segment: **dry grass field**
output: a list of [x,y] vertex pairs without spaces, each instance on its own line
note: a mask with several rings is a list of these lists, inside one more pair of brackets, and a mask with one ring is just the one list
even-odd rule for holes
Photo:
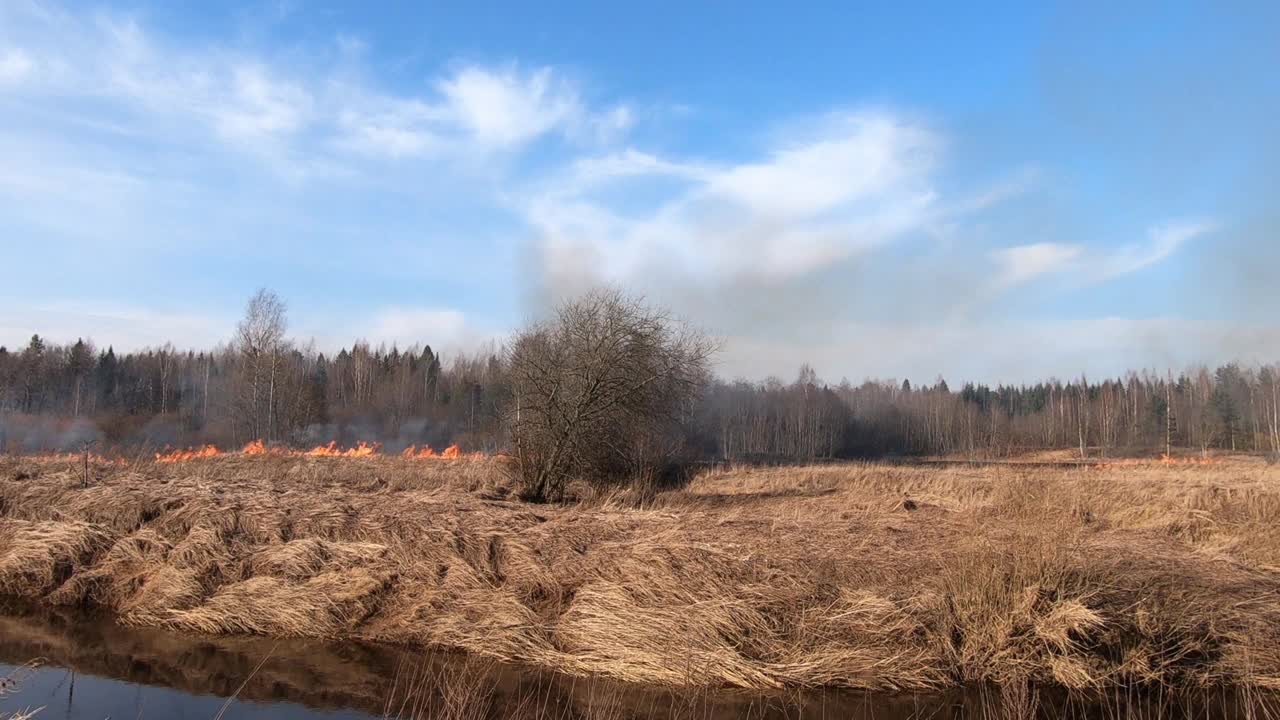
[[124,623],[205,633],[364,639],[443,648],[565,672],[653,684],[758,688],[844,687],[880,690],[933,689],[980,683],[1096,689],[1118,686],[1280,688],[1280,470],[1244,460],[1205,467],[1128,465],[1114,468],[822,466],[707,471],[678,491],[591,493],[567,505],[530,505],[513,499],[498,460],[414,461],[396,457],[328,458],[227,455],[180,463],[95,464],[91,484],[82,488],[80,465],[68,460],[0,459],[0,592],[53,604],[94,606],[114,611]]

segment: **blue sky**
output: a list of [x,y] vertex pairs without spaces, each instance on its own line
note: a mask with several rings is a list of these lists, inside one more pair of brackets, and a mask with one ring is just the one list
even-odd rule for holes
[[1225,361],[1271,362],[1280,357],[1276,304],[1280,102],[1280,10],[1269,4],[943,4],[899,8],[829,4],[528,4],[203,3],[93,4],[0,0],[0,243],[4,261],[0,344],[21,345],[35,331],[64,342],[82,335],[116,347],[210,345],[227,339],[249,293],[265,284],[288,300],[293,335],[327,349],[362,339],[465,350],[497,338],[559,298],[603,281],[642,293],[725,339],[719,367],[725,376],[790,376],[807,360],[825,377],[1015,380]]

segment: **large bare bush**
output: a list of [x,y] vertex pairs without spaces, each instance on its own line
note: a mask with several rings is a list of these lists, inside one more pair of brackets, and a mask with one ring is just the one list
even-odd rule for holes
[[598,483],[638,477],[669,459],[679,445],[678,430],[709,378],[708,363],[715,344],[700,332],[674,319],[671,315],[613,289],[597,290],[561,305],[549,320],[536,323],[517,334],[508,350],[511,390],[508,420],[518,471],[525,496],[537,499],[559,499],[569,479],[579,478]]

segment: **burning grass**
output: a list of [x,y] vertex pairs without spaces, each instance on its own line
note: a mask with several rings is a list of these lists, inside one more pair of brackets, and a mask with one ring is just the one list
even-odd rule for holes
[[[335,441],[306,450],[269,446],[260,440],[253,440],[239,450],[239,454],[251,456],[270,455],[284,457],[324,457],[367,458],[379,456],[382,444],[361,442],[351,448],[341,448]],[[214,445],[204,445],[199,447],[180,449],[169,449],[153,455],[156,463],[176,463],[222,456],[230,454]],[[464,454],[456,443],[437,453],[430,445],[406,447],[400,454],[401,458],[422,460],[429,459],[456,459],[481,457],[479,453]],[[70,455],[55,455],[52,459],[67,459]]]
[[94,466],[95,482],[81,488],[82,468],[67,460],[0,459],[0,592],[61,604],[110,608],[127,623],[200,632],[362,639],[465,650],[476,656],[634,682],[701,686],[929,689],[984,683],[1091,690],[1117,686],[1280,688],[1280,471],[1262,464],[1138,465],[1103,473],[1082,468],[836,466],[709,471],[675,491],[587,493],[575,505],[531,505],[513,501],[498,459],[424,463],[398,456],[343,458],[269,453],[216,455],[187,462]]

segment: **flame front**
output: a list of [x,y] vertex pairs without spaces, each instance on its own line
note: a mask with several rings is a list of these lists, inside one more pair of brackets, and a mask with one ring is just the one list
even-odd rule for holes
[[331,442],[326,445],[318,446],[300,454],[315,457],[368,457],[376,454],[381,447],[380,443],[367,444],[361,440],[355,447],[344,450],[339,448],[336,442]]
[[174,450],[162,453],[155,453],[155,461],[159,463],[172,463],[217,456],[222,454],[216,446],[210,444],[195,448],[190,448],[183,450]]
[[401,454],[402,457],[412,459],[457,459],[465,457],[479,457],[481,453],[463,454],[460,448],[457,444],[453,444],[438,453],[429,445],[425,445],[420,448],[412,445],[405,449]]
[[[354,447],[342,448],[335,441],[306,450],[267,445],[262,439],[256,439],[242,446],[238,455],[257,456],[267,455],[298,458],[305,457],[364,458],[377,457],[388,457],[381,452],[381,443],[360,441]],[[237,453],[222,450],[211,444],[181,449],[166,448],[153,454],[154,463],[168,464],[233,455]],[[464,453],[457,444],[453,444],[438,452],[429,445],[407,447],[398,454],[401,458],[413,460],[446,460],[475,459],[484,457],[483,453]],[[36,457],[51,460],[81,460],[86,456],[82,453],[47,453]],[[87,459],[97,463],[128,464],[128,459],[121,457],[112,458],[90,453]]]
[[401,452],[401,456],[408,459],[430,459],[440,457],[430,445],[424,445],[420,449],[412,444]]
[[1092,469],[1099,470],[1108,470],[1122,468],[1166,466],[1206,466],[1223,464],[1224,460],[1203,456],[1173,457],[1167,454],[1163,454],[1157,459],[1137,459],[1133,458],[1112,460],[1091,465]]

